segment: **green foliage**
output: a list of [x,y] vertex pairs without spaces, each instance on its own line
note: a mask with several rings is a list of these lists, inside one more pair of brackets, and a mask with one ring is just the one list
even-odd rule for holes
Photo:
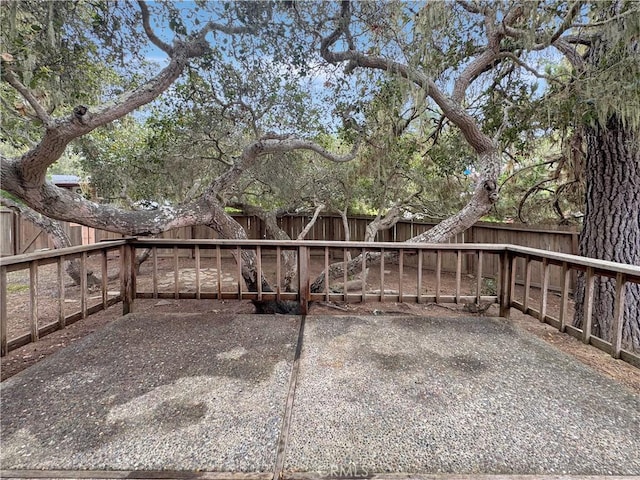
[[[103,96],[123,86],[116,71],[118,61],[131,54],[122,43],[116,42],[118,37],[126,38],[129,45],[137,38],[135,31],[131,31],[124,37],[122,33],[114,34],[115,9],[121,17],[127,9],[112,2],[86,1],[62,1],[48,2],[21,0],[4,2],[0,12],[0,41],[2,53],[12,56],[11,67],[21,83],[26,86],[45,109],[54,117],[68,115],[76,105],[96,105],[102,101]],[[41,133],[40,121],[36,121],[32,107],[4,82],[0,88],[0,96],[3,116],[1,141],[16,147],[31,146]],[[136,63],[128,60],[129,67],[133,67]]]
[[[209,20],[249,28],[246,34],[209,33],[210,47],[202,57],[192,60],[181,78],[164,95],[148,107],[79,139],[50,172],[87,174],[105,201],[133,200],[180,201],[203,192],[208,184],[238,159],[245,144],[265,135],[290,134],[313,139],[331,151],[345,152],[362,133],[365,137],[357,161],[349,164],[330,164],[309,153],[290,153],[264,158],[245,172],[237,185],[229,186],[222,201],[242,200],[267,208],[307,208],[321,202],[332,208],[378,214],[403,201],[407,211],[438,218],[454,213],[468,198],[474,182],[462,172],[477,165],[476,155],[459,131],[450,125],[424,89],[393,74],[373,70],[326,66],[317,57],[317,32],[325,34],[336,26],[341,4],[334,2],[199,2],[192,5],[163,1],[149,3],[154,25],[168,43],[185,40]],[[581,163],[571,140],[582,125],[604,124],[613,115],[636,129],[640,124],[639,2],[585,2],[574,21],[585,24],[567,33],[589,36],[593,49],[582,69],[569,63],[547,44],[569,11],[573,2],[525,2],[515,26],[522,34],[503,38],[500,48],[505,55],[476,76],[460,105],[497,142],[513,163],[504,170],[502,198],[492,213],[496,218],[522,217],[526,221],[547,221],[581,211]],[[153,71],[145,56],[157,54],[142,33],[139,8],[127,2],[77,1],[45,2],[28,0],[4,2],[0,14],[2,51],[13,55],[16,74],[54,116],[67,115],[76,104],[96,105],[140,83]],[[451,96],[454,79],[484,50],[489,22],[455,2],[404,2],[383,0],[351,3],[353,49],[407,63]],[[43,133],[30,108],[5,82],[0,87],[3,117],[0,147],[12,157],[23,153]],[[496,13],[497,26],[514,5],[510,2],[486,2]]]
[[592,4],[589,16],[594,24],[600,25],[596,31],[596,36],[586,63],[586,68],[577,83],[576,94],[584,112],[583,120],[592,127],[596,122],[605,126],[609,118],[615,117],[632,128],[640,128],[640,56],[638,42],[640,35],[640,3],[630,1],[619,1],[617,2],[600,2]]
[[640,34],[640,3],[630,1],[588,2],[579,20],[585,25],[570,32],[588,39],[589,46],[582,46],[577,50],[586,60],[577,65],[572,65],[565,60],[548,66],[547,73],[558,78],[560,82],[552,83],[539,103],[541,107],[538,111],[546,113],[548,126],[561,130],[571,127],[606,125],[609,118],[615,117],[632,128],[640,128],[640,56],[638,52],[638,38]]

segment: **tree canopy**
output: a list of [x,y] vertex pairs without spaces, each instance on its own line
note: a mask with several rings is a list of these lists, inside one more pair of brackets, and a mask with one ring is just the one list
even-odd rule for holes
[[[2,189],[42,215],[127,234],[146,235],[185,225],[208,224],[224,237],[241,238],[246,234],[225,211],[227,206],[246,205],[268,210],[325,208],[341,212],[359,210],[377,214],[382,226],[405,212],[441,218],[439,225],[411,241],[442,242],[486,216],[540,220],[554,214],[565,223],[583,214],[588,129],[619,125],[634,140],[640,117],[638,41],[640,29],[639,3],[627,0],[534,2],[467,0],[440,2],[374,1],[310,2],[292,1],[171,3],[76,1],[44,2],[24,0],[7,2],[1,13]],[[63,158],[76,158],[103,198],[87,199],[47,183],[48,169]],[[139,201],[150,201],[156,209],[141,209]],[[246,257],[248,281],[255,276]]]
[[[491,2],[345,2],[338,4],[299,2],[197,2],[187,7],[170,3],[40,2],[14,1],[2,12],[3,78],[3,151],[24,151],[37,144],[46,121],[60,121],[78,106],[88,107],[90,113],[119,97],[121,111],[80,130],[63,153],[77,157],[105,202],[127,206],[141,200],[177,204],[204,194],[208,186],[237,160],[246,145],[261,138],[292,135],[345,153],[361,137],[356,167],[339,167],[318,161],[313,155],[278,152],[247,168],[224,198],[235,202],[253,199],[264,208],[307,208],[324,195],[312,189],[326,184],[328,193],[348,189],[346,203],[330,207],[381,213],[399,203],[408,211],[443,219],[461,208],[461,200],[472,199],[471,180],[490,171],[490,182],[500,182],[520,168],[527,174],[509,179],[503,200],[490,212],[495,218],[549,219],[555,210],[565,222],[580,211],[580,165],[568,146],[576,118],[602,115],[617,104],[624,105],[623,119],[633,123],[638,112],[634,57],[626,54],[588,75],[571,64],[592,35],[603,32],[621,46],[637,27],[631,3],[618,7],[625,24],[624,36],[605,15],[608,8],[599,2],[549,2],[541,5]],[[173,62],[175,71],[158,86],[154,71]],[[548,211],[527,211],[527,199],[548,200]],[[156,88],[143,102],[132,102],[130,92]],[[495,204],[495,195],[474,215],[483,216]],[[336,179],[335,168],[343,172],[334,188],[317,178]],[[289,173],[288,193],[277,179]],[[563,186],[566,179],[574,188]]]

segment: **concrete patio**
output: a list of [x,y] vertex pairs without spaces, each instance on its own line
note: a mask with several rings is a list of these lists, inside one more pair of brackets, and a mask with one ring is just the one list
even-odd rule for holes
[[2,449],[0,460],[2,478],[282,478],[345,477],[482,478],[486,475],[572,476],[640,475],[640,397],[501,319],[463,318],[274,316],[207,314],[130,314],[2,383]]

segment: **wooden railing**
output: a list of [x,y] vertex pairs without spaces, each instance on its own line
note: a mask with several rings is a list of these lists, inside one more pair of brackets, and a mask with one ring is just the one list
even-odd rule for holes
[[[0,258],[0,349],[3,356],[10,351],[35,341],[42,337],[121,301],[124,288],[122,278],[120,292],[109,294],[108,262],[115,259],[119,264],[125,257],[121,254],[129,249],[127,239],[96,244],[8,257]],[[78,304],[79,309],[68,314],[67,309],[69,299],[65,285],[65,274],[66,262],[79,261],[80,285],[76,288],[78,295],[76,300],[69,302]],[[88,297],[89,289],[87,284],[89,256],[95,256],[100,269],[99,301],[91,305]],[[52,291],[55,286],[56,312],[44,312],[39,309],[40,298],[45,296],[44,290]],[[8,305],[15,307],[27,306],[27,319],[21,322],[14,313],[10,319],[8,312]],[[23,277],[18,281],[13,281],[12,276],[28,275],[28,281]],[[40,279],[44,270],[48,270],[46,282]],[[16,295],[16,290],[24,291],[25,295]],[[10,326],[14,336],[10,338]],[[124,271],[120,264],[119,271]],[[24,305],[16,305],[17,301]],[[23,298],[28,293],[28,298]]]
[[[515,308],[581,340],[585,343],[591,344],[613,356],[634,364],[640,368],[640,356],[622,348],[622,339],[624,319],[624,310],[626,286],[630,283],[640,284],[640,267],[572,255],[561,254],[523,247],[508,245],[506,248],[509,265],[504,266],[512,271],[508,288],[508,304]],[[594,302],[594,286],[597,276],[615,279],[614,305],[611,342],[606,341],[592,334]],[[583,305],[583,328],[577,328],[570,324],[572,318],[569,314],[570,284],[571,272],[584,272],[585,293]],[[560,296],[560,308],[558,318],[547,313],[549,293],[548,285],[550,274],[550,269],[554,266],[561,270],[564,281]],[[540,265],[540,293],[539,310],[532,306],[530,297],[532,267],[535,262]],[[514,270],[519,259],[524,262],[525,277],[522,301],[516,299]]]
[[[307,313],[309,302],[320,301],[359,302],[470,303],[477,305],[498,304],[500,317],[509,317],[511,307],[522,311],[619,358],[640,367],[640,356],[622,343],[623,307],[626,286],[631,283],[640,284],[640,267],[632,266],[505,244],[442,244],[235,240],[193,240],[145,239],[139,238],[1,259],[2,329],[2,350],[3,354],[114,303],[122,301],[124,314],[132,311],[136,298],[279,300],[299,302],[301,313]],[[79,287],[80,310],[67,316],[64,307],[63,263],[71,259],[79,259],[86,279],[87,255],[100,257],[102,283],[96,305],[88,305],[86,284]],[[29,271],[29,332],[8,338],[7,328],[8,275],[21,270]],[[612,341],[607,341],[592,334],[593,282],[598,275],[616,280],[614,321]],[[42,322],[37,306],[38,288],[38,267],[55,263],[57,271],[59,309],[55,321]],[[572,293],[569,279],[578,272],[584,272],[587,289],[584,330],[572,326]],[[256,274],[264,278],[273,291],[264,288],[258,281],[255,290],[248,290],[242,280],[242,265],[234,260],[247,253],[252,252]],[[294,291],[286,291],[281,287],[285,275],[284,252],[296,254]],[[345,267],[360,254],[376,260],[363,263],[357,270],[344,268],[340,278],[330,279],[328,272],[330,264],[340,263]],[[109,296],[107,260],[119,265],[118,291]],[[150,249],[150,259],[137,273],[134,258],[142,249]],[[549,288],[549,280],[552,276],[564,279],[559,293]],[[324,275],[321,291],[312,291],[312,284]],[[455,265],[454,273],[444,272],[444,262]],[[516,279],[518,270],[524,271],[523,286]],[[355,290],[348,289],[350,282],[360,286]],[[534,270],[540,276],[538,284],[533,277]],[[486,265],[498,266],[487,273]],[[366,281],[353,282],[353,277]]]
[[[184,299],[195,298],[261,300],[329,301],[363,302],[367,300],[405,302],[432,302],[445,303],[452,302],[497,300],[498,294],[481,296],[482,259],[492,255],[499,258],[504,251],[504,246],[480,244],[440,244],[337,242],[249,240],[188,240],[179,242],[161,239],[138,239],[130,243],[130,247],[135,250],[151,248],[151,290],[130,292],[124,301],[135,298],[167,298]],[[403,282],[399,282],[396,291],[386,290],[385,273],[390,264],[384,257],[376,265],[377,272],[376,281],[379,287],[373,294],[363,281],[360,292],[351,293],[346,289],[339,293],[331,290],[328,272],[329,265],[336,262],[347,264],[349,258],[368,253],[381,253],[397,255],[396,274],[401,277],[406,274],[408,267],[414,272],[417,288],[411,291],[405,290]],[[262,291],[260,281],[255,291],[246,291],[240,281],[236,291],[222,290],[222,259],[240,255],[246,249],[256,254],[256,268],[258,275],[264,274],[263,261],[271,256],[275,261],[275,271],[270,283],[275,287],[273,292]],[[179,263],[183,257],[178,250],[190,250],[193,254],[196,276],[202,267],[205,257],[211,265],[217,265],[216,291],[203,292],[201,280],[196,278],[194,291],[181,291],[179,287]],[[298,257],[297,292],[285,292],[280,288],[284,273],[280,257],[284,251],[294,252]],[[157,264],[161,251],[166,254],[166,249],[173,249],[172,263],[175,274],[173,291],[159,292],[158,287],[158,269]],[[473,255],[478,263],[476,295],[462,293],[463,257]],[[441,290],[443,273],[442,266],[445,253],[456,258],[455,288],[447,295]],[[311,292],[311,284],[315,278],[312,264],[316,265],[317,273],[326,272],[323,292]],[[431,268],[435,273],[435,286],[432,292],[426,294],[423,289],[425,272]],[[351,276],[344,267],[344,273],[339,281],[345,286]],[[236,282],[242,275],[238,264],[233,273]],[[131,271],[129,284],[136,287],[135,272]],[[355,276],[361,275],[368,266],[363,262],[361,269]]]

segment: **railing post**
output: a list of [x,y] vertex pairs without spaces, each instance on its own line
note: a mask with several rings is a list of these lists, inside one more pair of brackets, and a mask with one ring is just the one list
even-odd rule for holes
[[87,307],[88,303],[87,288],[87,252],[83,252],[81,255],[81,264],[80,289],[81,303],[80,307],[81,311],[81,316],[84,320],[87,316]]
[[39,338],[39,332],[38,293],[39,288],[38,273],[38,260],[34,260],[30,262],[30,275],[29,279],[30,285],[29,284],[30,296],[30,320],[31,342],[36,342]]
[[7,312],[7,271],[6,267],[1,267],[0,270],[0,356],[4,356],[8,353],[7,332],[7,325],[8,321]]
[[530,255],[525,255],[525,270],[524,287],[523,308],[522,310],[525,315],[529,315],[529,301],[531,282],[531,259]]
[[540,315],[539,322],[545,322],[546,313],[547,309],[548,293],[550,270],[550,266],[547,258],[544,258],[542,262],[541,273],[542,276],[541,281],[541,294]]
[[58,322],[60,329],[64,329],[66,324],[65,301],[65,296],[64,273],[64,256],[60,256],[62,257],[58,257],[57,266],[58,292]]
[[441,278],[442,266],[442,251],[437,249],[436,254],[436,280],[435,288],[436,290],[435,295],[435,299],[436,305],[440,303]]
[[500,260],[500,284],[499,307],[499,316],[508,319],[510,315],[511,299],[511,290],[512,280],[511,276],[513,272],[512,268],[512,264],[514,260],[512,256],[508,250],[506,250],[501,253]]
[[592,323],[593,307],[594,303],[593,300],[595,288],[595,277],[593,267],[587,267],[586,272],[584,289],[585,287],[583,309],[584,312],[582,330],[583,328],[582,337],[583,344],[589,344],[591,336]]
[[562,293],[560,311],[560,319],[559,332],[565,333],[566,329],[566,325],[568,313],[568,301],[571,278],[573,274],[572,270],[566,261],[562,265],[562,276],[563,280],[562,289]]
[[310,292],[309,261],[310,261],[309,248],[305,246],[300,246],[298,250],[298,272],[299,284],[298,289],[299,293],[300,311],[300,315],[307,315]]
[[103,249],[101,252],[101,285],[102,307],[104,309],[106,309],[108,305],[108,263],[107,250]]
[[121,293],[123,300],[123,315],[127,315],[133,311],[133,305],[136,293],[135,290],[136,277],[135,266],[135,247],[129,243],[121,247]]
[[[200,273],[201,263],[200,250],[199,245],[195,245],[194,248],[193,254],[195,262],[195,272],[196,294],[196,299],[199,300],[201,299],[201,277]],[[193,227],[192,230],[193,233]]]
[[618,273],[616,277],[616,288],[614,308],[614,315],[612,329],[612,347],[611,354],[614,358],[619,359],[622,346],[622,335],[624,319],[625,301],[625,288],[626,278],[624,274]]
[[461,281],[462,259],[462,250],[456,250],[456,276],[455,299],[455,304],[461,304],[460,298],[461,294]]
[[481,304],[482,290],[482,281],[483,259],[483,254],[482,250],[477,250],[477,258],[476,279],[476,302],[479,306]]

